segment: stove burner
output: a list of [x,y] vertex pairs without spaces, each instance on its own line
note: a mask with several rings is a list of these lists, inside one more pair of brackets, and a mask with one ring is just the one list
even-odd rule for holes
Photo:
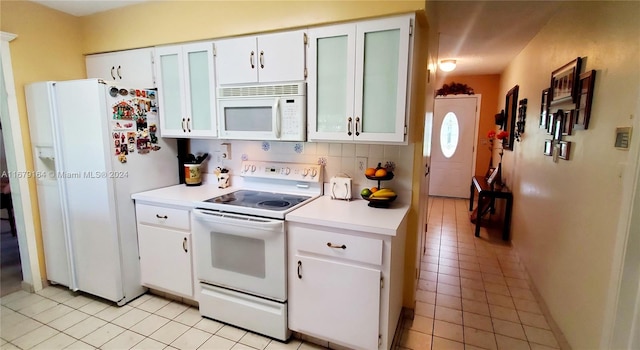
[[[255,208],[264,210],[277,211],[282,212],[303,202],[311,198],[310,196],[290,194],[284,194],[269,192],[249,190],[239,190],[234,192],[205,200],[204,202],[242,207]],[[232,209],[225,209],[231,211]]]
[[263,207],[273,207],[282,208],[290,206],[292,204],[288,201],[284,200],[268,200],[257,203],[258,206]]

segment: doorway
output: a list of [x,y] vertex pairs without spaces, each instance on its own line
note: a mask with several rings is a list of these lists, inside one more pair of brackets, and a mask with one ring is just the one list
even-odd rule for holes
[[454,96],[439,97],[435,98],[431,151],[431,170],[429,190],[429,196],[436,196],[460,198],[468,198],[470,181],[475,167],[475,146],[477,139],[477,128],[480,106],[480,95],[465,96]]

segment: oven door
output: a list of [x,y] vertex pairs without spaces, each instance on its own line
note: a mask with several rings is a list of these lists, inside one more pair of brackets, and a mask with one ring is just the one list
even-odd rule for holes
[[286,302],[286,240],[283,220],[271,219],[251,216],[198,209],[193,209],[193,215],[194,219],[193,228],[196,262],[196,273],[199,281],[279,301]]

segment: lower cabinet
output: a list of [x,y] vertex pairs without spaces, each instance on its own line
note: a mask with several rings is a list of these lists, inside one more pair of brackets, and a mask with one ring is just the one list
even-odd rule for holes
[[141,204],[136,203],[136,211],[141,273],[141,283],[145,286],[189,299],[196,300],[194,280],[192,242],[188,209],[180,209],[165,207],[157,205]]
[[290,222],[288,226],[288,288],[289,326],[291,330],[354,349],[390,349],[402,306],[402,297],[404,234],[399,237],[383,236],[300,223]]

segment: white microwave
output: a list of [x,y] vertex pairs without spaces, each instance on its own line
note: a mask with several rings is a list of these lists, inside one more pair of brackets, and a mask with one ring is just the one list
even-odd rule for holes
[[218,98],[219,138],[226,139],[256,140],[301,141],[306,141],[306,86],[304,82],[290,84],[274,85],[260,85],[229,87],[222,87],[218,89]]

